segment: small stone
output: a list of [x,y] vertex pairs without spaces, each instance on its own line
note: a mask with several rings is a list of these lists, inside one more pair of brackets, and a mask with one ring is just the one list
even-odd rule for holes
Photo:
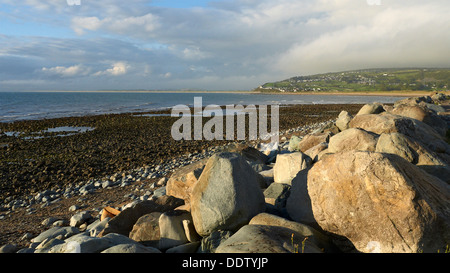
[[77,227],[81,225],[91,219],[92,219],[92,217],[89,211],[82,211],[72,216],[70,220],[70,226],[73,227]]

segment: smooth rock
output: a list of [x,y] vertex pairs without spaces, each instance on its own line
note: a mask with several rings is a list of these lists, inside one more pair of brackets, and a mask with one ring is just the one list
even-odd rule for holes
[[445,136],[448,129],[447,123],[436,114],[425,106],[419,105],[401,105],[394,108],[390,113],[406,117],[415,119],[425,123],[434,128],[440,135]]
[[279,209],[283,208],[286,206],[286,202],[288,198],[290,193],[291,185],[287,184],[279,183],[273,183],[263,192],[266,202],[274,206]]
[[193,190],[191,198],[191,213],[196,230],[199,235],[206,236],[217,230],[235,230],[246,224],[252,217],[265,209],[264,197],[258,181],[258,175],[244,159],[243,157],[236,153],[220,153],[212,156],[208,161],[198,181]]

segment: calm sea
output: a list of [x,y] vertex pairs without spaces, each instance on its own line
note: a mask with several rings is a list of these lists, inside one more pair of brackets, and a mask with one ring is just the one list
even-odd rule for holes
[[203,93],[180,93],[132,92],[0,92],[0,122],[11,122],[19,120],[25,120],[90,115],[110,113],[141,112],[170,108],[176,105],[181,104],[192,106],[194,102],[194,97],[202,97],[203,106],[211,104],[223,105],[234,104],[240,104],[244,105],[251,104],[260,105],[283,104],[352,104],[377,102],[384,103],[393,103],[403,97],[368,96],[342,96],[320,95],[285,95],[237,93]]

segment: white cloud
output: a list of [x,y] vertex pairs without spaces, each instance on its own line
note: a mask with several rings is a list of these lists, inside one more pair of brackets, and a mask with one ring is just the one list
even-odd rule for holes
[[277,68],[288,73],[297,74],[301,73],[308,74],[351,69],[382,67],[432,66],[447,66],[450,58],[450,36],[444,35],[442,31],[450,28],[450,19],[447,15],[450,11],[448,6],[435,5],[426,2],[411,7],[398,5],[391,6],[387,5],[374,8],[363,6],[358,9],[360,21],[349,22],[347,18],[352,18],[355,10],[336,10],[330,11],[329,15],[320,22],[315,23],[328,26],[330,21],[335,21],[341,24],[337,29],[332,28],[310,39],[294,44],[286,51],[278,55]]
[[112,66],[111,68],[107,69],[104,71],[100,71],[95,73],[94,76],[108,75],[113,76],[118,76],[123,75],[127,73],[130,66],[125,62],[115,62]]
[[88,75],[90,71],[90,69],[83,66],[83,65],[79,64],[78,65],[70,66],[69,67],[59,66],[49,68],[45,67],[42,68],[41,71],[48,74],[58,75],[64,77],[70,77],[82,75]]

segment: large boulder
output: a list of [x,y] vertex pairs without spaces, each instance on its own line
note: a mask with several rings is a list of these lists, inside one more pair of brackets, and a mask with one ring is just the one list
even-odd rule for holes
[[450,145],[446,143],[444,137],[440,135],[437,131],[430,126],[418,120],[401,116],[385,113],[380,114],[372,114],[355,116],[352,120],[349,125],[350,128],[358,128],[378,134],[398,132],[413,138],[419,141],[428,147],[433,151],[441,153],[450,153]]
[[378,135],[361,129],[355,128],[351,128],[341,132],[331,137],[328,146],[328,152],[332,153],[336,153],[342,151],[356,150],[369,151],[375,151],[376,146],[378,138]]
[[308,174],[308,192],[310,196],[314,216],[319,225],[325,230],[348,238],[360,252],[432,252],[443,251],[450,242],[450,186],[441,180],[428,174],[402,158],[396,155],[371,152],[351,151],[327,156],[312,167]]
[[308,156],[301,152],[295,152],[293,153],[281,154],[277,155],[276,163],[273,168],[274,176],[274,182],[278,183],[282,183],[291,184],[292,179],[296,176],[298,172],[311,166],[312,160]]
[[216,230],[235,230],[248,223],[253,216],[265,210],[265,200],[258,181],[258,175],[244,159],[243,157],[236,153],[219,153],[212,156],[208,161],[198,181],[193,190],[191,197],[191,212],[195,228],[199,235],[206,236]]
[[448,129],[447,123],[431,110],[424,106],[420,105],[400,105],[396,107],[390,112],[393,114],[402,116],[407,117],[418,120],[427,124],[435,129],[440,135],[445,136]]

